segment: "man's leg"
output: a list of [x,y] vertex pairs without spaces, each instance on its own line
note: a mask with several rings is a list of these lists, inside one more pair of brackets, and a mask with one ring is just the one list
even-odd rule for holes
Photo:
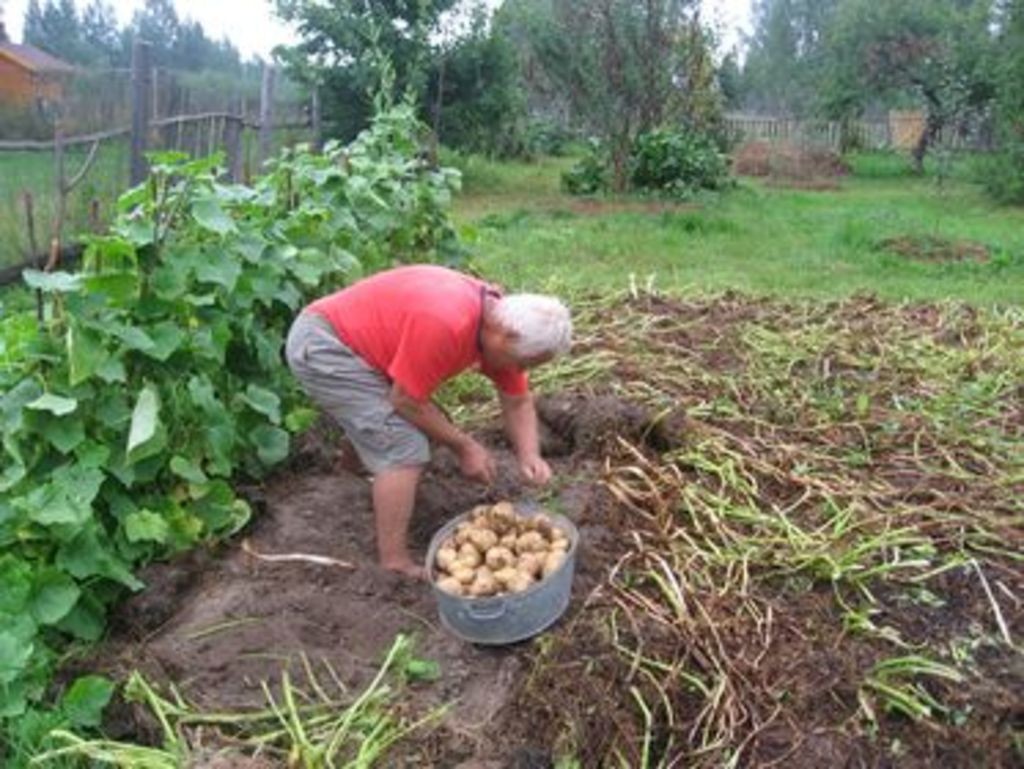
[[378,551],[380,563],[383,568],[421,578],[425,576],[425,569],[411,559],[407,545],[407,533],[415,502],[417,486],[424,467],[418,465],[385,469],[376,475],[373,482],[373,503],[375,515]]

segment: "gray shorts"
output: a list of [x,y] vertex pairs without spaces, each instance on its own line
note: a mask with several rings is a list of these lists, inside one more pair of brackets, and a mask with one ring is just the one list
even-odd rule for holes
[[293,323],[286,342],[286,357],[290,368],[312,400],[340,424],[368,470],[375,473],[392,468],[422,465],[430,460],[429,442],[423,433],[395,412],[390,400],[391,384],[385,376],[370,366],[340,340],[327,320],[315,314],[303,313]]

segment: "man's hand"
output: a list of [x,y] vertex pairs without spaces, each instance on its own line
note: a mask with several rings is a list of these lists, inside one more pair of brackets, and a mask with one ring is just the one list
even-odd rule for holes
[[461,472],[470,479],[489,485],[493,483],[496,477],[496,463],[493,457],[487,449],[475,440],[469,439],[462,445],[458,451]]
[[546,485],[550,480],[552,476],[552,472],[550,467],[546,461],[538,454],[534,454],[522,458],[519,463],[520,471],[528,483],[538,486]]

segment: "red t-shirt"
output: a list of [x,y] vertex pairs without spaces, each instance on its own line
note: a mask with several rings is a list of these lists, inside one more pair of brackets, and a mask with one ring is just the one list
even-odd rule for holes
[[482,293],[488,284],[452,270],[432,265],[417,265],[398,268],[376,274],[312,303],[307,310],[327,318],[341,340],[369,364],[386,375],[416,400],[426,400],[441,383],[467,369],[476,366],[506,395],[523,395],[529,390],[525,371],[515,369],[491,370],[483,363],[478,345],[478,334],[482,313]]

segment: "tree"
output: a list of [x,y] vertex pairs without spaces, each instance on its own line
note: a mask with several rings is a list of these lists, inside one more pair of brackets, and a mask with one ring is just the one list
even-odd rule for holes
[[112,67],[125,62],[125,54],[115,14],[112,6],[103,0],[93,0],[82,13],[81,22],[82,37],[92,63],[101,64]]
[[1000,30],[997,40],[996,85],[995,108],[1001,150],[988,172],[985,185],[997,199],[1010,203],[1024,204],[1024,0],[1005,0],[1000,9]]
[[744,86],[742,69],[739,64],[737,51],[733,50],[724,56],[717,72],[718,87],[724,102],[724,106],[728,109],[737,109],[743,107],[746,96]]
[[348,138],[366,126],[373,107],[371,94],[390,90],[390,95],[409,94],[420,105],[424,104],[432,55],[431,36],[438,33],[442,15],[456,4],[456,0],[332,0],[326,3],[318,0],[276,0],[278,15],[295,24],[302,40],[297,46],[276,51],[296,78],[320,82],[330,98],[324,100],[326,119],[334,124],[341,137]]
[[520,0],[506,3],[506,10],[529,43],[531,56],[543,70],[545,78],[567,98],[573,118],[586,129],[596,133],[607,142],[611,153],[615,190],[623,190],[628,182],[628,159],[635,137],[670,120],[703,121],[693,110],[706,103],[701,92],[714,86],[713,68],[709,70],[708,42],[697,16],[697,0]]
[[73,0],[49,0],[41,7],[35,0],[31,0],[26,9],[23,36],[25,42],[64,60],[76,63],[89,63],[89,52],[83,41],[80,20]]
[[511,41],[492,24],[490,15],[481,4],[472,9],[468,32],[458,36],[452,35],[436,45],[431,64],[425,115],[429,115],[437,139],[451,146],[489,154],[507,155],[521,152],[525,131],[524,120],[525,104],[519,81],[518,61]]
[[908,95],[925,109],[925,127],[912,153],[916,170],[921,171],[926,153],[943,128],[962,117],[980,111],[990,102],[994,92],[990,63],[991,39],[989,29],[991,3],[987,0],[844,0],[831,26],[827,42],[828,76],[823,82],[824,102],[831,116],[841,118],[862,110],[870,101],[894,95]]
[[823,58],[823,40],[836,8],[842,0],[755,0],[753,7],[753,30],[743,71],[744,89],[750,102],[747,106],[771,113],[804,116],[812,110],[822,74]]

